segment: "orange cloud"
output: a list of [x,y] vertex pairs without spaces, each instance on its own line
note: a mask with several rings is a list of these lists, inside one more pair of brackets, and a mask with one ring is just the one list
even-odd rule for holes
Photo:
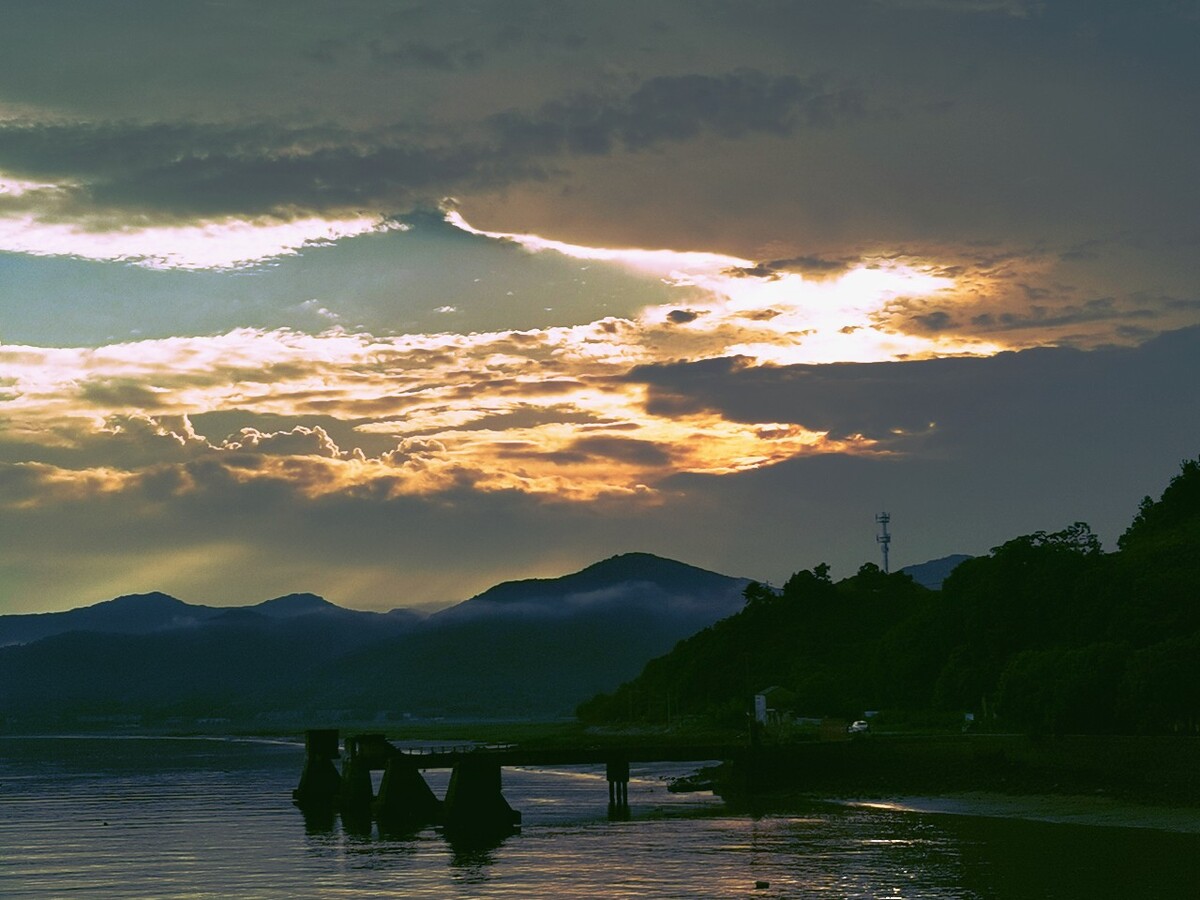
[[[387,496],[427,495],[450,490],[514,491],[557,502],[585,501],[604,496],[653,499],[666,479],[681,473],[728,475],[811,454],[884,452],[862,436],[835,438],[802,422],[741,422],[710,412],[649,405],[645,387],[624,377],[636,366],[737,357],[741,366],[860,362],[992,354],[1008,346],[959,330],[922,326],[919,310],[964,303],[962,296],[983,291],[1020,263],[1006,261],[991,269],[936,264],[911,256],[863,258],[816,277],[718,254],[582,248],[527,235],[491,235],[534,252],[555,252],[627,267],[677,286],[681,302],[647,307],[632,316],[530,330],[381,336],[335,328],[319,334],[245,328],[218,335],[129,342],[96,348],[0,347],[0,381],[6,396],[0,452],[24,462],[34,447],[55,448],[60,465],[46,479],[87,492],[127,489],[135,472],[157,464],[178,467],[177,491],[196,489],[192,463],[205,459],[235,482],[276,481],[307,497],[368,490]],[[230,434],[198,434],[192,420],[210,412],[245,418]],[[337,436],[312,418],[340,424]],[[458,226],[479,233],[451,213]]]

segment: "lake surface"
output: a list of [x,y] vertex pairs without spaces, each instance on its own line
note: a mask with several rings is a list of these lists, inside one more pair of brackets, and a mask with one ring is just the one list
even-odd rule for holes
[[[0,898],[178,898],[368,897],[459,898],[699,898],[758,897],[898,898],[1157,898],[1200,896],[1200,834],[1144,828],[1103,827],[888,808],[816,803],[798,812],[757,817],[730,814],[711,794],[670,795],[663,778],[688,770],[679,766],[635,767],[630,785],[631,821],[609,822],[603,767],[573,767],[560,770],[505,769],[504,795],[523,815],[523,830],[488,848],[455,848],[434,828],[399,836],[347,832],[336,820],[331,827],[310,827],[289,799],[303,762],[303,747],[289,742],[194,738],[0,737]],[[430,771],[426,778],[441,797],[450,773]]]

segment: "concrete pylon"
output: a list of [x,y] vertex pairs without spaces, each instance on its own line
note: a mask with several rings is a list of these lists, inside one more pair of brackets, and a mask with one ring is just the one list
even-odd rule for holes
[[369,818],[373,800],[373,788],[369,767],[363,760],[350,758],[344,762],[341,779],[339,806],[344,815]]
[[443,805],[422,777],[415,761],[400,754],[395,754],[388,760],[375,804],[376,815],[381,824],[394,828],[416,828],[442,822]]
[[496,762],[478,758],[465,759],[453,768],[443,807],[443,819],[448,832],[473,835],[491,835],[508,833],[519,827],[522,816],[510,806],[501,793],[501,766]]
[[293,792],[293,802],[302,809],[318,812],[327,809],[332,809],[339,796],[341,780],[332,759],[338,758],[338,731],[333,729],[308,730],[305,738],[306,754],[304,766],[298,786]]
[[348,819],[369,822],[374,796],[371,774],[372,768],[384,768],[388,746],[382,735],[371,734],[347,737],[345,744],[346,756],[342,769],[339,806],[344,821]]

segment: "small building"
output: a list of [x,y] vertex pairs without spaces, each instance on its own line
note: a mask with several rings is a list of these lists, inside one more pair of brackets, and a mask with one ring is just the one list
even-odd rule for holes
[[770,686],[754,695],[754,718],[756,723],[765,726],[776,726],[791,720],[793,713],[793,707],[796,699],[794,693],[780,686]]

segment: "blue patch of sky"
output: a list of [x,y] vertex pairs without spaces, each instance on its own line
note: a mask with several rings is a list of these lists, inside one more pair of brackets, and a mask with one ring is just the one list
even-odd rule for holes
[[581,324],[611,315],[629,315],[644,305],[668,302],[670,288],[655,279],[633,274],[611,264],[582,261],[549,252],[531,254],[514,245],[460,231],[432,216],[410,217],[409,230],[359,236],[248,268],[229,271],[152,270],[124,263],[0,253],[0,342],[44,346],[95,346],[132,340],[222,333],[237,327],[271,328],[284,327],[315,333],[334,326],[377,334],[487,331]]

